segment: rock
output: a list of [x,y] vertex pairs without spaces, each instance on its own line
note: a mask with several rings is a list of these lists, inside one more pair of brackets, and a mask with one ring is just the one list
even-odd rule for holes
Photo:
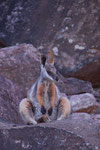
[[[59,26],[62,22],[64,18],[65,16],[66,18],[67,13],[71,6],[72,6],[73,2],[72,0],[67,0],[67,2],[66,4],[66,0],[65,0],[62,2],[58,2],[55,0],[52,2],[48,0],[40,1],[42,0],[37,1],[37,0],[33,1],[35,0],[29,1],[31,0],[16,2],[18,1],[10,2],[1,0],[0,10],[1,16],[0,22],[1,26],[0,35],[0,39],[5,40],[8,45],[14,45],[17,43],[30,43],[35,45],[35,47],[37,46],[41,49],[43,44],[43,46],[49,42],[52,41],[52,40],[56,33],[59,28]],[[58,9],[61,8],[62,6],[62,9]],[[64,15],[64,16],[61,15],[65,14]],[[63,8],[64,5],[64,10]],[[66,6],[66,10],[65,8]]]
[[2,41],[0,41],[0,48],[2,48],[6,47],[6,44]]
[[7,120],[11,122],[18,123],[22,122],[18,112],[18,107],[21,97],[21,95],[19,90],[15,84],[14,84],[9,80],[0,75],[0,117],[2,117],[2,118]]
[[99,120],[100,123],[100,110],[99,108],[98,112],[95,113],[95,120]]
[[25,97],[27,93],[28,90],[31,86],[36,80],[38,77],[40,73],[40,69],[39,54],[41,53],[35,51],[37,50],[31,45],[27,44],[22,44],[20,45],[14,46],[0,49],[0,74],[4,76],[9,79],[19,87],[20,92],[22,96],[21,98]]
[[[98,8],[100,4],[100,1],[92,1],[87,3],[87,1],[86,0],[78,1],[74,3],[72,3],[72,7],[70,8],[66,14],[66,17],[64,17],[60,27],[54,38],[53,43],[53,47],[58,49],[58,55],[56,55],[57,63],[56,65],[60,72],[61,73],[66,77],[75,77],[84,80],[92,82],[94,88],[95,87],[100,87],[100,46],[99,42],[100,38],[98,35],[99,32],[98,27],[99,23],[98,20],[100,16],[99,10]],[[63,7],[66,8],[66,7],[67,6]],[[95,16],[96,13],[96,18]]]
[[55,0],[52,2],[49,0],[40,1],[42,0],[33,0],[21,1],[17,2],[17,1],[12,2],[6,1],[1,0],[0,11],[1,16],[0,17],[0,26],[1,24],[0,33],[0,39],[5,41],[5,45],[13,45],[17,43],[32,43],[38,50],[43,51],[41,50],[46,49],[52,48],[55,54],[56,58],[56,65],[59,70],[64,76],[69,77],[76,77],[80,79],[85,80],[92,82],[94,87],[100,86],[100,41],[100,37],[99,22],[100,14],[99,9],[100,5],[100,1],[96,1],[92,0],[87,2],[87,0],[76,0],[78,1],[69,0],[57,1]]
[[[83,57],[82,61],[81,58],[80,60],[76,60],[73,58],[69,58],[69,60],[68,60],[66,55],[65,62],[63,56],[60,55],[59,60],[60,61],[57,61],[56,67],[61,74],[65,77],[72,77],[87,81],[90,81],[92,84],[94,88],[96,88],[100,87],[100,77],[99,79],[100,75],[100,51],[96,49],[95,50],[94,48],[95,53],[90,52],[93,54],[91,55],[87,54],[86,56],[82,56],[81,52],[79,55],[78,53],[78,58]],[[67,61],[73,61],[70,59],[74,59],[73,66],[69,65]],[[88,51],[92,51],[93,49],[89,50],[88,49],[86,53],[88,53]],[[63,61],[64,63],[64,64],[62,63]],[[63,53],[62,51],[61,53]]]
[[60,78],[63,80],[58,80],[56,83],[57,86],[59,87],[60,91],[66,93],[66,95],[73,95],[85,93],[94,93],[92,86],[90,82],[85,82],[87,81],[80,80],[76,78],[62,78],[64,79]]
[[[9,79],[18,86],[22,95],[22,99],[24,97],[26,97],[27,92],[31,86],[36,80],[39,77],[40,73],[40,61],[39,63],[41,53],[37,51],[36,50],[32,45],[28,44],[20,44],[20,45],[9,47],[4,48],[0,49],[0,73],[4,76]],[[60,75],[58,71],[58,76],[59,80],[56,83],[57,85],[60,89],[60,91],[65,93],[68,95],[70,95],[84,93],[88,92],[89,93],[93,93],[93,91],[91,83],[83,81],[78,79],[72,78],[65,78]]]
[[97,100],[97,102],[99,102],[100,104],[100,88],[94,88],[93,92],[94,91],[93,93]]
[[98,108],[95,112],[95,114],[99,114],[100,116],[100,108]]
[[5,129],[6,128],[10,128],[15,126],[17,125],[13,123],[2,118],[0,118],[0,128]]
[[50,124],[45,124],[45,126],[50,127],[58,128],[69,131],[78,135],[85,139],[85,141],[87,144],[87,145],[91,144],[93,146],[93,150],[99,150],[100,148],[100,118],[97,117],[97,115],[90,115],[86,113],[73,113],[73,114],[69,116],[66,120],[53,122]]
[[76,70],[73,70],[73,72],[70,76],[78,78],[83,80],[90,81],[92,83],[93,87],[100,87],[100,56],[97,60],[95,56],[94,56],[95,57],[90,63],[88,60],[86,64],[83,63],[82,65],[84,65],[80,68]]
[[2,129],[1,127],[0,132],[0,148],[3,150],[9,150],[7,149],[14,150],[20,149],[22,150],[27,149],[27,150],[31,149],[38,150],[56,150],[54,149],[60,150],[64,150],[68,149],[73,150],[71,149],[78,150],[83,150],[81,149],[90,150],[94,150],[92,146],[90,145],[91,144],[87,145],[83,138],[69,131],[60,129],[58,128],[46,127],[44,123],[43,127],[37,126],[32,127],[34,126],[27,127],[29,126],[23,126],[11,128]]
[[72,111],[75,112],[85,112],[91,114],[95,112],[100,106],[98,102],[97,104],[95,97],[92,95],[94,94],[86,93],[85,94],[73,95],[70,97],[71,107],[72,105]]
[[12,150],[23,149],[34,149],[38,150],[42,149],[49,150],[56,150],[54,149],[60,150],[64,150],[68,149],[73,150],[71,149],[78,150],[84,150],[82,149],[89,150],[99,150],[100,148],[100,119],[97,118],[96,115],[91,115],[84,113],[75,113],[71,115],[66,119],[61,121],[56,121],[49,123],[45,123],[39,124],[35,126],[29,125],[31,126],[25,126],[7,127],[7,126],[4,128],[0,126],[0,147],[2,150],[6,150],[8,149]]

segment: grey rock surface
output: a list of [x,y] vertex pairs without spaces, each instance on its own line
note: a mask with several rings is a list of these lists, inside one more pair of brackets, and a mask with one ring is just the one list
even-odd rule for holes
[[59,70],[64,76],[69,77],[75,77],[92,82],[94,87],[100,87],[100,52],[100,32],[99,28],[100,20],[100,1],[98,0],[94,1],[94,0],[89,1],[85,0],[76,0],[78,1],[69,0],[55,1],[57,0],[50,1],[52,0],[47,0],[41,1],[43,0],[12,1],[7,0],[5,1],[1,0],[0,9],[0,39],[5,41],[5,45],[14,45],[17,43],[30,43],[34,45],[38,49],[42,51],[43,49],[47,50],[50,48],[52,48],[55,54],[57,60],[56,65]]
[[[86,113],[73,113],[73,114],[69,116],[66,120],[53,122],[49,124],[45,124],[45,126],[53,127],[58,128],[65,130],[67,130],[76,134],[84,138],[86,143],[87,143],[87,145],[91,144],[93,146],[93,150],[100,149],[100,115],[90,115]],[[42,124],[41,126],[43,126]]]
[[65,149],[73,150],[71,149],[78,150],[83,150],[81,149],[89,150],[93,150],[92,146],[88,145],[86,145],[85,139],[77,135],[66,130],[61,129],[57,128],[49,127],[45,127],[45,125],[42,127],[31,127],[33,126],[29,127],[25,126],[12,128],[6,129],[0,129],[0,148],[3,150],[9,150],[7,149],[14,150],[19,150],[17,149],[26,150],[24,149],[31,150],[52,150],[58,149],[56,150],[67,150]]
[[94,95],[99,103],[100,101],[100,88],[95,88],[93,94],[94,92]]
[[60,77],[62,78],[59,77],[59,80],[55,82],[59,88],[61,92],[67,93],[65,94],[69,96],[72,95],[80,94],[87,93],[94,93],[94,91],[92,87],[92,84],[89,82],[85,81],[75,78],[66,78],[62,77],[64,78]]
[[19,87],[20,92],[22,96],[22,98],[26,96],[28,90],[31,86],[36,80],[38,77],[40,73],[40,67],[39,58],[38,54],[39,54],[34,47],[30,44],[21,44],[21,45],[9,47],[0,49],[0,74],[4,76],[9,79]]
[[42,150],[42,149],[49,150],[49,149],[56,150],[54,149],[63,150],[67,150],[65,149],[74,150],[95,150],[100,149],[100,130],[99,132],[100,124],[100,120],[95,116],[97,115],[91,115],[93,116],[83,113],[75,113],[71,115],[66,119],[61,121],[57,121],[50,123],[42,123],[35,126],[29,125],[31,126],[23,125],[25,126],[21,126],[11,127],[12,126],[6,127],[1,127],[0,125],[0,145],[2,150],[5,150],[9,148],[11,150],[15,150],[20,149],[24,150],[25,149],[31,150],[35,149]]
[[83,94],[69,96],[71,97],[69,99],[72,107],[72,111],[75,112],[83,112],[87,113],[92,114],[99,108],[100,108],[100,104],[96,102],[96,99],[93,94],[87,93]]
[[17,86],[14,84],[8,79],[0,75],[0,118],[2,118],[8,120],[8,121],[16,123],[21,122],[21,119],[18,112],[18,106],[21,98],[21,94]]

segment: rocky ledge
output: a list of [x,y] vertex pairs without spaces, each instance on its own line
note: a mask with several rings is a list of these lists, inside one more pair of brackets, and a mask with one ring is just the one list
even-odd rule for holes
[[14,127],[13,123],[12,126],[6,123],[3,123],[6,125],[2,125],[2,127],[0,123],[0,148],[3,150],[9,150],[7,149],[14,150],[19,150],[17,149],[26,150],[34,150],[45,150],[56,150],[54,149],[61,150],[67,150],[65,149],[72,150],[99,150],[100,148],[100,115],[98,118],[96,115],[91,116],[87,114],[83,113],[77,113],[70,115],[71,116],[67,119],[62,121],[57,121],[50,123],[44,123],[34,126],[29,126],[25,125],[19,126]]

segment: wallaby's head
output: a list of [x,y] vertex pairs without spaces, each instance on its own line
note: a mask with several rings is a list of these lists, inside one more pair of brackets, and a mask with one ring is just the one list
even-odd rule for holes
[[54,65],[54,56],[52,51],[50,49],[47,56],[46,55],[42,55],[41,58],[41,72],[44,78],[51,80],[55,79],[55,81],[57,77],[56,70],[56,69]]

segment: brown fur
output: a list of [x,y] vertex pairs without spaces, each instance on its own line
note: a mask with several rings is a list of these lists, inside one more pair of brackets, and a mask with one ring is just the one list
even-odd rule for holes
[[[45,88],[47,88],[46,85],[42,84],[43,83],[38,83],[37,90],[37,99],[41,107],[42,106],[44,105],[43,98],[43,93],[45,93]],[[54,106],[55,96],[55,86],[54,82],[50,83],[49,82],[48,80],[47,83],[47,87],[49,84],[49,90],[48,91],[50,98],[50,103],[51,101],[50,106],[53,107]]]
[[[70,114],[71,110],[70,104],[68,100],[66,100],[66,97],[62,97],[59,102],[58,109],[58,120],[64,119],[64,118]],[[63,115],[62,116],[62,114],[63,114]]]
[[55,99],[55,95],[56,97],[55,92],[55,86],[54,81],[50,86],[49,90],[49,94],[51,99],[50,103],[51,101],[50,106],[53,107],[54,107]]
[[48,63],[53,63],[54,62],[54,58],[53,54],[51,50],[49,50],[48,54],[49,58],[48,59]]
[[34,119],[34,111],[35,111],[32,105],[32,104],[28,98],[23,99],[20,103],[19,108],[20,115],[21,113],[22,120],[28,124],[36,124],[36,121]]
[[37,88],[37,92],[36,96],[37,94],[37,99],[41,107],[42,106],[44,105],[43,98],[44,87],[43,84],[39,83],[38,84]]

